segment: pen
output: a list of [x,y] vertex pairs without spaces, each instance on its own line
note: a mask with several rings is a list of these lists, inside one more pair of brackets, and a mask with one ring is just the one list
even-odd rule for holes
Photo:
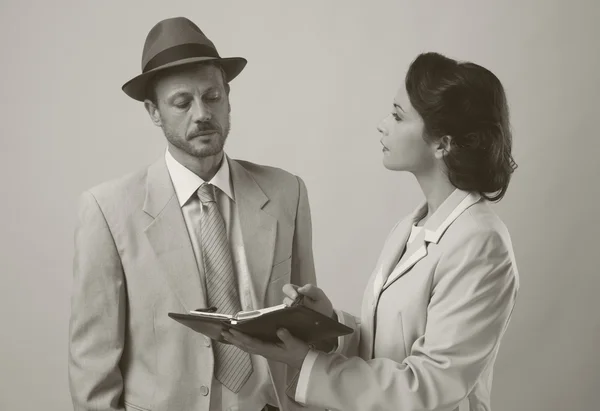
[[293,307],[299,305],[303,302],[304,297],[305,296],[299,293],[298,293],[297,297],[294,299],[290,306]]

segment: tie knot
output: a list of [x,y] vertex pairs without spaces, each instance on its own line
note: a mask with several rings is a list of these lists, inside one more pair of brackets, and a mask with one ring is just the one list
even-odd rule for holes
[[206,204],[211,202],[215,202],[215,197],[214,186],[210,184],[206,183],[205,183],[201,185],[197,191],[198,196],[202,204]]

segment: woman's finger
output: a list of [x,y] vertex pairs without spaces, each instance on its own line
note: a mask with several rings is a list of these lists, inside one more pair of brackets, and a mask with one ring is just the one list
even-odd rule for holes
[[287,305],[288,307],[292,305],[295,300],[289,297],[285,297],[283,301],[283,304]]
[[293,300],[297,298],[298,294],[297,290],[299,287],[293,284],[285,284],[282,289],[283,293],[288,297]]

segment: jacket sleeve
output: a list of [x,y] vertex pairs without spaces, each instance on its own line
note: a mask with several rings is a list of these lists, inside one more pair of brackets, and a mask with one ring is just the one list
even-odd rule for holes
[[375,358],[368,361],[358,357],[349,357],[336,353],[316,353],[305,387],[298,387],[295,398],[298,402],[331,409],[341,409],[349,411],[370,409],[412,411],[427,409],[453,410],[475,385],[479,377],[496,355],[501,339],[510,319],[518,290],[518,276],[510,248],[496,232],[482,231],[470,236],[467,241],[450,248],[441,256],[436,271],[428,312],[425,332],[413,345],[409,356],[400,363],[387,358]]
[[299,191],[294,233],[292,255],[291,283],[301,286],[310,283],[316,285],[317,280],[316,278],[312,244],[312,222],[309,201],[306,187],[304,182],[300,177],[296,177],[298,181]]
[[71,397],[75,411],[94,410],[124,410],[120,400],[123,389],[123,381],[119,366],[124,344],[125,318],[125,287],[123,271],[116,246],[104,216],[92,193],[86,192],[80,198],[77,223],[75,231],[75,246],[69,332],[68,373]]
[[360,333],[361,319],[351,314],[341,310],[335,310],[339,322],[353,329],[353,333],[338,337],[338,345],[335,352],[342,354],[347,357],[350,356],[359,356]]

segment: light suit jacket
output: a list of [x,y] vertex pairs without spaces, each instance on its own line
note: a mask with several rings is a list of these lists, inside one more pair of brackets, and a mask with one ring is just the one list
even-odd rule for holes
[[[183,216],[163,157],[146,170],[103,184],[84,193],[81,198],[76,231],[68,371],[74,410],[130,410],[197,411],[208,410],[213,372],[213,349],[210,339],[185,327],[168,317],[168,312],[186,312],[206,305],[201,278]],[[310,209],[305,185],[301,179],[283,170],[230,159],[230,168],[248,265],[256,295],[254,308],[280,304],[284,298],[282,288],[285,283],[303,284],[316,282],[312,249]],[[281,410],[295,410],[301,408],[285,395],[285,386],[294,375],[283,364],[270,362],[269,369]]]
[[312,360],[305,361],[298,380],[291,384],[288,394],[303,403],[343,411],[377,411],[457,410],[461,403],[469,404],[472,411],[489,411],[494,361],[514,307],[519,285],[519,278],[508,231],[497,215],[479,195],[456,190],[428,220],[421,232],[405,251],[412,224],[426,212],[425,204],[396,225],[389,236],[365,291],[360,320],[344,312],[340,320],[356,329],[354,334],[344,337],[338,353],[311,352]]

